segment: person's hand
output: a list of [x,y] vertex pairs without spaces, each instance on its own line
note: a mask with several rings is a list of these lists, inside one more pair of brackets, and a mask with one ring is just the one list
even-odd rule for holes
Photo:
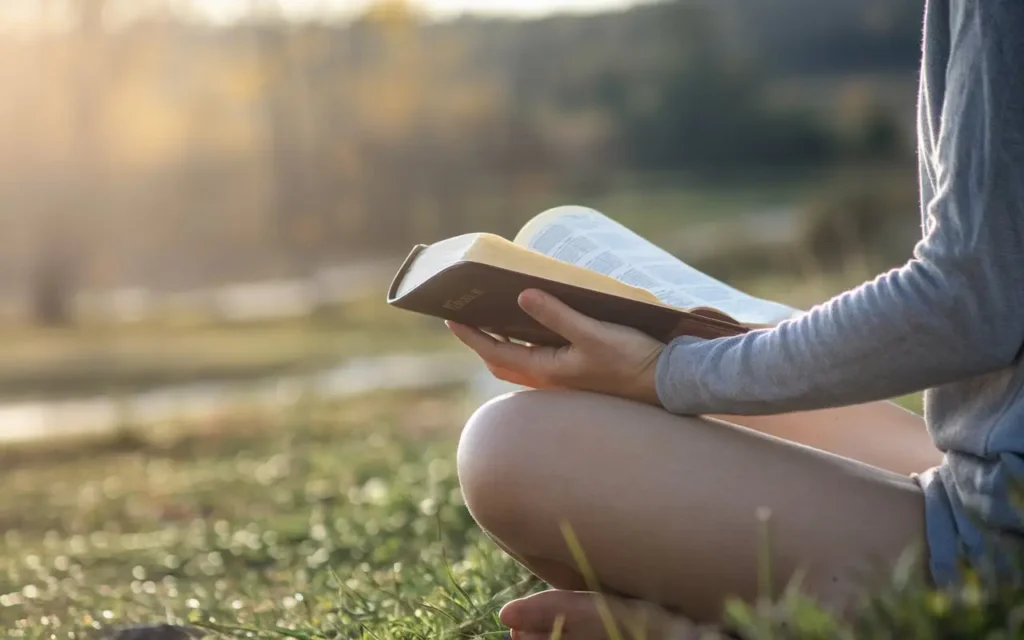
[[655,372],[658,359],[664,348],[664,344],[637,330],[596,320],[577,312],[549,294],[536,290],[527,290],[520,295],[519,303],[523,310],[540,323],[566,339],[570,344],[560,347],[526,346],[498,340],[479,330],[449,321],[448,326],[457,338],[478,354],[497,378],[514,384],[541,389],[560,388],[597,392],[660,406],[655,385]]

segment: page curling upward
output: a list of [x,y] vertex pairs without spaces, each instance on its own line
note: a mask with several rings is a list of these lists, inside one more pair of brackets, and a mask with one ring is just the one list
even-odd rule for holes
[[525,225],[515,240],[517,244],[567,263],[584,267],[649,291],[666,304],[685,309],[706,307],[728,314],[744,325],[772,325],[797,315],[799,311],[781,304],[753,297],[713,278],[692,267],[620,224],[592,209],[576,206],[565,206],[543,212]]

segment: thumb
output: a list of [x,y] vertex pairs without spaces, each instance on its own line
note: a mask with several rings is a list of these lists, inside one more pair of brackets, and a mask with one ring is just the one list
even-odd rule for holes
[[582,342],[593,336],[600,327],[600,322],[576,311],[553,296],[542,291],[536,290],[527,290],[519,295],[519,305],[525,312],[538,322],[561,336],[572,343]]

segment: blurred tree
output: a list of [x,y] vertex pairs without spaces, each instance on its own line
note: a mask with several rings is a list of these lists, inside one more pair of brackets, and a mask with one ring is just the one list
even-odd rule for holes
[[39,199],[43,209],[37,217],[37,241],[34,271],[30,288],[32,313],[37,323],[48,325],[66,324],[72,321],[74,297],[86,249],[82,232],[100,212],[103,174],[104,142],[101,130],[104,88],[102,20],[105,0],[77,0],[72,7],[75,28],[71,42],[70,70],[72,119],[70,145],[64,166],[50,173],[55,193]]
[[828,133],[804,113],[777,113],[766,109],[763,93],[764,80],[750,62],[735,57],[718,43],[716,35],[724,29],[719,23],[721,15],[707,5],[679,2],[663,8],[661,28],[674,31],[676,39],[662,38],[664,52],[660,72],[649,78],[637,77],[632,74],[608,74],[599,81],[600,94],[617,116],[631,165],[640,169],[710,172],[791,164],[804,165],[825,160],[829,150]]
[[[469,18],[437,23],[421,19],[414,1],[380,0],[350,22],[283,20],[281,0],[248,0],[249,15],[232,25],[197,22],[178,0],[38,0],[52,4],[50,29],[0,39],[0,79],[6,90],[0,105],[0,198],[0,277],[33,291],[37,317],[62,321],[85,263],[94,265],[102,242],[103,285],[201,286],[215,280],[309,273],[319,265],[407,250],[409,244],[482,228],[510,234],[537,209],[611,188],[619,172],[718,172],[858,159],[875,164],[906,145],[905,123],[895,129],[890,113],[903,111],[901,82],[912,99],[921,0],[772,0],[671,0],[593,16],[564,15],[529,21]],[[841,90],[853,76],[864,78],[873,93],[848,119]],[[894,70],[895,80],[883,86],[877,74]],[[115,22],[103,29],[103,14]]]
[[[500,86],[495,77],[476,73],[470,42],[424,24],[412,3],[393,0],[376,3],[347,30],[351,63],[344,100],[348,126],[343,135],[355,155],[353,170],[338,176],[345,188],[355,195],[364,218],[351,229],[374,246],[405,250],[412,243],[483,228],[492,230],[507,224],[520,197],[537,186],[536,175],[551,172],[551,155],[546,151],[538,120],[516,108],[512,90]],[[416,228],[407,222],[415,217]]]
[[890,160],[899,157],[909,150],[905,140],[903,140],[900,128],[892,114],[885,109],[875,106],[868,113],[865,119],[860,149],[862,157],[872,160]]
[[863,162],[872,162],[897,160],[911,149],[903,138],[901,130],[892,113],[883,106],[877,90],[865,81],[853,81],[840,88],[838,106],[839,136],[843,145],[845,155],[852,160]]
[[268,205],[272,222],[271,234],[281,252],[297,271],[304,272],[312,268],[311,263],[315,258],[315,251],[309,245],[309,231],[314,225],[313,183],[317,178],[316,167],[310,163],[308,138],[305,127],[309,123],[306,101],[308,89],[302,65],[295,52],[295,31],[281,19],[279,4],[274,0],[250,0],[250,15],[262,17],[250,26],[262,74],[264,118],[270,174]]
[[912,72],[916,69],[920,54],[921,22],[925,0],[773,0],[722,0],[717,3],[733,11],[737,25],[736,37],[746,41],[745,48],[760,60],[766,72],[777,75],[857,73],[868,69]]

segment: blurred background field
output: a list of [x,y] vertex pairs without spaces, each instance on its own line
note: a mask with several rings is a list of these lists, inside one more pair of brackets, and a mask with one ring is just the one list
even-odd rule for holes
[[[190,521],[214,518],[231,532],[265,516],[201,505],[205,496],[232,491],[251,466],[230,466],[309,434],[311,418],[295,409],[311,388],[339,428],[406,423],[388,412],[413,392],[447,407],[447,428],[429,455],[447,461],[466,408],[496,392],[435,321],[391,310],[383,303],[387,281],[411,246],[474,230],[512,236],[527,219],[552,205],[589,205],[621,221],[692,264],[753,293],[805,308],[906,259],[919,232],[913,131],[922,0],[578,0],[19,0],[0,4],[0,437],[7,460],[20,470],[6,477],[2,514],[10,556],[0,580],[0,607],[16,607],[3,624],[56,613],[63,604],[26,606],[23,548],[44,548],[76,567],[75,539],[104,531],[157,531],[156,515],[101,488],[144,480],[136,499],[149,505],[165,471],[194,453],[181,443],[214,442],[216,464],[182,467],[173,494]],[[133,567],[157,561],[103,551],[102,571],[89,580],[109,586],[103,607],[134,588]],[[317,482],[365,464],[348,452],[286,482]],[[324,547],[302,507],[298,514],[296,546],[317,553]],[[379,474],[424,474],[430,460],[412,457]],[[181,617],[187,600],[168,596],[168,608]],[[222,441],[225,423],[246,437]],[[98,487],[79,505],[78,486]],[[202,411],[174,412],[176,402]]]

